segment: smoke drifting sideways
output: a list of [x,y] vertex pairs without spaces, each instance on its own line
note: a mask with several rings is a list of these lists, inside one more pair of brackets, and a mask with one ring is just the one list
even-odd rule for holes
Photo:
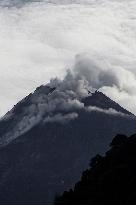
[[[136,16],[135,12],[136,8],[136,2],[133,0],[118,1],[114,0],[75,0],[29,1],[22,1],[16,0],[12,1],[0,1],[0,57],[0,94],[1,98],[0,105],[0,115],[2,115],[22,98],[32,92],[37,86],[48,83],[51,78],[58,77],[62,82],[67,71],[67,67],[71,69],[75,76],[80,76],[80,82],[86,82],[84,86],[93,89],[98,89],[129,110],[136,114],[136,72],[135,68],[136,62],[136,41],[135,37],[136,33]],[[86,89],[76,89],[78,97],[86,94]],[[69,77],[66,78],[70,82]],[[76,84],[79,81],[75,80]]]
[[[16,122],[10,131],[4,134],[0,140],[0,144],[3,146],[7,144],[14,139],[23,134],[29,130],[34,126],[39,123],[44,125],[47,123],[54,123],[65,124],[73,120],[77,119],[82,111],[90,113],[93,112],[102,113],[108,115],[113,115],[117,117],[122,117],[124,118],[131,117],[135,119],[134,115],[131,116],[118,111],[111,108],[107,109],[103,109],[95,106],[85,106],[81,100],[91,94],[95,89],[91,86],[94,82],[98,88],[100,84],[99,77],[103,83],[104,80],[108,86],[110,81],[106,81],[103,77],[102,72],[94,73],[96,80],[95,82],[92,75],[93,71],[90,70],[90,63],[92,66],[92,61],[86,58],[84,62],[78,55],[75,65],[72,70],[67,70],[66,74],[64,79],[55,78],[51,79],[47,85],[37,88],[34,93],[23,99],[18,106],[20,106],[20,111],[16,116],[16,106],[1,119],[6,121],[10,119],[10,121],[15,120]],[[111,78],[114,83],[115,76],[110,73]],[[97,65],[93,64],[92,68],[94,69]],[[27,99],[27,103],[23,104],[24,103]],[[27,109],[25,108],[27,104]]]
[[[106,114],[121,116],[128,116],[111,108],[107,109],[103,109],[93,106],[86,107],[82,101],[83,98],[87,97],[92,94],[95,90],[101,88],[103,84],[109,86],[115,85],[115,82],[119,87],[118,79],[115,73],[104,70],[102,71],[99,67],[99,65],[96,65],[91,59],[87,58],[87,56],[83,58],[83,53],[81,56],[77,55],[75,64],[71,70],[70,69],[66,71],[66,76],[62,79],[56,78],[52,78],[49,83],[36,89],[36,90],[29,98],[29,105],[27,102],[27,113],[25,108],[22,110],[23,122],[27,122],[27,124],[36,123],[36,124],[40,121],[45,122],[43,123],[50,122],[57,122],[64,123],[74,119],[78,117],[78,110],[83,110],[87,112],[102,112]],[[5,121],[6,120],[14,115],[16,108],[15,106],[11,111],[4,116]],[[105,76],[108,75],[108,78]],[[109,82],[109,78],[111,79]],[[97,74],[96,72],[97,69]]]

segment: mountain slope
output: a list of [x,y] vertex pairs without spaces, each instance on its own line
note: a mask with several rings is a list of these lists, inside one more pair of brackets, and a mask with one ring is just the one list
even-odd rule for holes
[[4,205],[12,204],[16,205],[33,204],[45,205],[52,204],[55,194],[61,192],[71,187],[79,178],[82,172],[88,165],[88,160],[98,152],[103,153],[106,149],[113,135],[117,133],[124,133],[131,134],[136,132],[136,117],[124,109],[100,92],[96,92],[80,99],[76,98],[73,98],[73,92],[70,100],[63,96],[71,96],[71,92],[65,89],[63,91],[54,87],[42,86],[20,102],[1,120],[0,125],[1,146],[0,153],[0,202]]
[[69,192],[64,192],[62,196],[56,199],[55,205],[86,205],[93,204],[91,205],[103,204],[107,205],[110,204],[127,204],[127,205],[136,203],[136,134],[128,138],[124,135],[117,135],[113,140],[111,144],[111,149],[106,153],[105,157],[98,155],[92,159],[91,164],[91,168],[84,171],[82,176],[81,181],[76,184],[74,190],[70,190]]
[[94,94],[93,92],[91,96],[84,99],[83,100],[83,101],[86,107],[87,106],[95,106],[103,109],[107,109],[111,108],[117,110],[115,111],[121,112],[125,114],[132,115],[132,113],[131,113],[120,106],[119,105],[119,104],[115,102],[101,92],[97,91],[96,90]]

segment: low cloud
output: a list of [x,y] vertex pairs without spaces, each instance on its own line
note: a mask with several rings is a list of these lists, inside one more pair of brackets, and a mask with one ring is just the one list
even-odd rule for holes
[[96,112],[100,113],[98,112],[106,114],[111,115],[122,117],[129,117],[130,119],[130,115],[120,112],[112,108],[107,109],[103,109],[95,106],[90,106],[86,108],[86,111],[89,112]]
[[63,124],[68,123],[68,122],[77,118],[78,118],[78,114],[76,113],[71,113],[63,115],[64,114],[58,113],[60,114],[56,114],[56,115],[51,117],[51,116],[46,117],[43,122],[45,123],[49,123],[56,122]]

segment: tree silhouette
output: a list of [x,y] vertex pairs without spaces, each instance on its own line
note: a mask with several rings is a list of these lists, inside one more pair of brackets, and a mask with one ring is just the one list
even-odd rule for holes
[[110,145],[112,147],[119,146],[127,142],[127,136],[126,135],[118,134],[113,138],[113,139]]
[[108,154],[103,157],[101,155],[97,155],[91,160],[90,164],[91,168],[84,171],[80,181],[76,184],[74,190],[70,190],[69,192],[64,192],[64,194],[55,201],[55,205],[96,205],[100,204],[109,205],[125,205],[136,204],[136,135],[129,137],[129,138],[125,135],[117,134],[111,143],[111,149]]
[[89,165],[91,166],[89,167],[94,167],[101,162],[102,162],[103,157],[101,155],[97,154],[96,156],[92,158]]

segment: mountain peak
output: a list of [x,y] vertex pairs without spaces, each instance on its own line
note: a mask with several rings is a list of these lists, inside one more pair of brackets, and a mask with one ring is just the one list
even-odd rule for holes
[[83,100],[84,105],[87,106],[95,106],[103,109],[107,109],[111,108],[119,112],[121,112],[128,115],[133,115],[133,114],[122,107],[117,103],[116,102],[112,100],[107,96],[103,93],[97,90],[93,93],[92,94],[92,95],[87,97],[84,99]]

